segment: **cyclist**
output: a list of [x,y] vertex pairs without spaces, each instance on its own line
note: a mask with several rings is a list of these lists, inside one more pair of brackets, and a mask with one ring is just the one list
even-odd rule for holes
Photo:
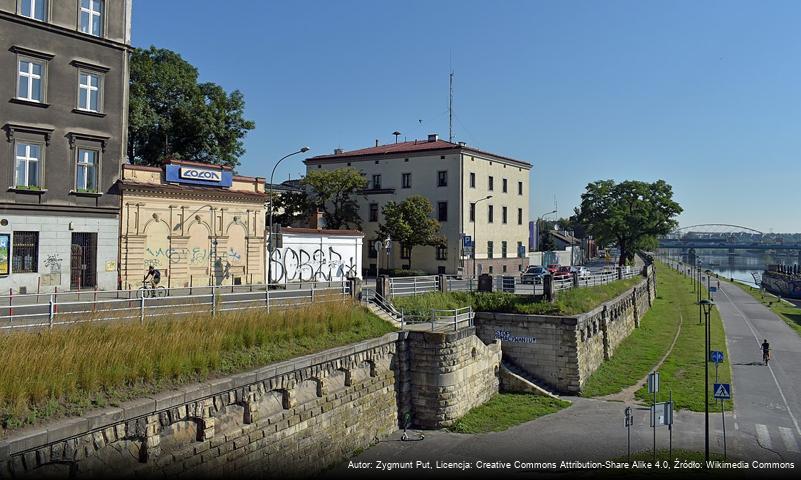
[[761,345],[763,360],[764,364],[767,365],[770,358],[770,346],[766,338],[763,342]]
[[160,281],[160,270],[156,269],[151,265],[150,265],[147,272],[143,282],[145,286],[149,286],[150,290],[154,290]]

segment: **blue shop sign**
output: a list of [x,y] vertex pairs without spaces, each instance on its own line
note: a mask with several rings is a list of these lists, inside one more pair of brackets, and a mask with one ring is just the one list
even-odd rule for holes
[[173,165],[171,164],[166,166],[166,180],[170,182],[184,184],[191,184],[222,187],[231,187],[233,175],[231,171],[183,165]]

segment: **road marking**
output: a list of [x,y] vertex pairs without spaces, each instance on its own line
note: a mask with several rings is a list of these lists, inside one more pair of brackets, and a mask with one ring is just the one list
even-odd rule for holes
[[778,427],[783,441],[788,451],[797,453],[801,453],[801,450],[798,445],[791,429],[786,427]]
[[[801,428],[790,407],[775,375],[771,366],[767,365],[769,370],[786,408],[793,422],[797,433],[801,436]],[[732,300],[724,288],[722,291],[728,300],[744,321],[751,331],[757,344],[761,345],[759,341],[759,337],[751,323],[741,310]]]
[[735,429],[735,430],[739,431],[739,426],[737,422],[734,423]]
[[765,449],[772,450],[772,445],[769,433],[767,427],[763,424],[755,424],[758,439],[758,443]]

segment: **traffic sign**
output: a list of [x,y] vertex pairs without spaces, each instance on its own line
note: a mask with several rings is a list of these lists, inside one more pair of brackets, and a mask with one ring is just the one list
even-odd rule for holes
[[659,391],[659,376],[658,372],[653,372],[648,375],[648,393],[655,393]]
[[663,425],[673,425],[673,407],[672,402],[663,402],[655,404],[651,408],[651,427]]
[[463,238],[463,246],[466,247],[470,247],[472,244],[472,237],[468,235],[464,235]]
[[710,286],[709,289],[710,293],[716,293],[718,291],[717,287],[713,286]]
[[731,398],[731,389],[730,384],[718,384],[716,383],[713,390],[714,394],[714,398],[719,399],[725,400]]
[[723,352],[717,351],[711,351],[710,353],[710,357],[711,361],[717,364],[722,363],[724,359],[724,355]]

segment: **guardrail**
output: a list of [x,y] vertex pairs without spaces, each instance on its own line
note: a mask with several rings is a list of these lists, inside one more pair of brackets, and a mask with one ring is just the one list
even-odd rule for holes
[[390,297],[398,296],[415,295],[433,292],[440,290],[439,281],[439,276],[433,275],[431,276],[393,277],[389,277],[389,283]]
[[367,288],[363,288],[362,293],[361,300],[367,303],[372,303],[384,311],[403,326],[404,322],[404,315],[402,309],[401,311],[397,310],[393,304],[373,289]]
[[194,293],[190,295],[177,295],[175,291],[164,291],[164,296],[145,296],[139,291],[139,297],[93,299],[88,301],[74,300],[58,300],[57,294],[51,294],[47,302],[5,306],[0,306],[0,330],[31,329],[81,323],[139,319],[140,323],[149,318],[204,314],[215,315],[219,313],[243,310],[265,309],[268,313],[273,309],[286,309],[304,307],[312,304],[339,301],[350,296],[350,286],[346,282],[335,286],[330,286],[289,289],[271,289],[249,292],[223,291],[223,287],[208,287],[208,293]]
[[457,309],[432,309],[429,315],[404,315],[404,329],[413,329],[418,330],[421,328],[413,328],[425,326],[427,331],[430,324],[430,331],[443,330],[456,330],[474,325],[475,311],[474,313],[471,306]]

